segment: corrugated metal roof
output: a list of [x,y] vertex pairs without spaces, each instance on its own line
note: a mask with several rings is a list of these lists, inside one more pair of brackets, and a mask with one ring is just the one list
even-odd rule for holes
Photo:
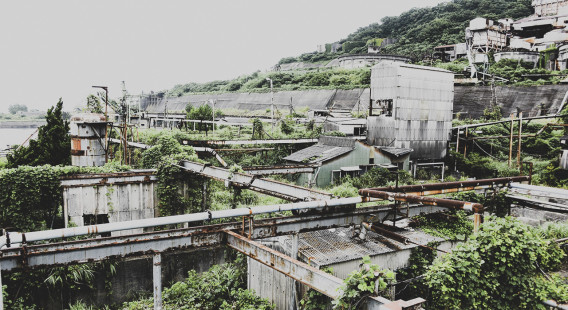
[[284,160],[296,162],[309,163],[319,163],[324,162],[345,154],[353,150],[356,140],[348,138],[325,136],[321,136],[318,141],[318,144],[308,147],[283,158]]
[[412,152],[414,150],[410,148],[385,147],[383,146],[376,146],[374,147],[386,153],[394,156],[398,158],[399,157],[403,156]]
[[354,139],[341,137],[327,136],[320,136],[319,141],[318,139],[318,144],[321,144],[329,146],[348,147],[352,148],[354,147],[356,142]]
[[337,157],[352,151],[353,148],[349,147],[341,147],[329,145],[317,144],[301,150],[290,155],[284,158],[284,160],[296,162],[311,163],[320,163]]
[[[364,241],[352,239],[352,228],[335,228],[331,229],[301,233],[299,237],[298,249],[299,255],[320,266],[327,265],[360,259],[365,256],[373,256],[381,254],[393,252],[402,249],[409,249],[417,246],[413,244],[404,244],[380,235],[371,231],[367,231],[367,235]],[[406,237],[412,241],[425,245],[432,241],[442,241],[442,239],[437,237],[432,236],[420,231],[401,230],[396,232]],[[284,247],[289,251],[291,248],[291,239],[287,237],[284,241]]]

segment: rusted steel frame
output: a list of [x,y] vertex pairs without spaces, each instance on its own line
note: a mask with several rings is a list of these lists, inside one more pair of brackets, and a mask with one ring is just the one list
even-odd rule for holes
[[[327,273],[291,257],[265,246],[260,243],[242,236],[232,231],[226,231],[227,245],[232,248],[269,267],[333,299],[339,298],[343,293],[342,288],[343,284],[343,280]],[[408,302],[402,301],[393,302],[385,298],[379,296],[370,298],[370,304],[374,307],[371,309],[404,309],[399,305],[403,304],[410,307],[418,305],[426,301],[422,299],[416,299]]]
[[170,216],[112,223],[57,229],[24,233],[12,232],[6,232],[5,236],[0,236],[0,249],[13,243],[32,242],[60,238],[72,237],[133,229],[147,228],[165,225],[172,225],[193,222],[200,222],[215,219],[239,217],[245,215],[272,213],[288,211],[301,210],[320,209],[333,206],[348,206],[358,203],[372,201],[367,197],[354,197],[315,201],[311,201],[296,203],[261,206],[257,206],[253,208],[243,208],[201,212],[196,213]]
[[275,148],[273,147],[271,148],[248,148],[230,149],[215,149],[215,151],[220,152],[254,152],[265,151],[274,150]]
[[243,167],[243,170],[248,171],[262,170],[279,169],[284,169],[305,168],[315,168],[321,166],[318,164],[308,164],[304,165],[286,165],[266,166],[261,166]]
[[[41,266],[52,266],[96,261],[108,259],[149,255],[156,251],[163,253],[171,250],[191,251],[201,247],[218,246],[224,242],[220,234],[225,230],[242,230],[242,221],[236,222],[137,234],[62,242],[9,248],[0,250],[0,261],[2,270],[10,270],[24,267],[24,263],[30,268]],[[385,214],[391,210],[391,206],[371,207],[331,214],[321,214],[298,217],[285,217],[256,220],[251,239],[258,239],[286,235],[317,230],[349,226],[353,223],[361,223],[376,215],[380,216]],[[445,208],[434,206],[410,206],[410,216],[425,213],[431,213],[445,210]],[[26,253],[25,262],[22,256]]]
[[379,234],[402,243],[405,244],[411,243],[421,247],[427,248],[433,250],[439,251],[445,253],[449,253],[443,250],[434,248],[429,246],[420,244],[411,240],[411,239],[399,234],[382,227],[376,224],[364,222],[362,224],[365,229],[374,231]]
[[156,169],[148,169],[140,171],[135,171],[110,173],[88,174],[69,175],[60,177],[60,180],[64,181],[65,180],[89,179],[112,178],[132,177],[137,176],[154,176],[156,173]]
[[519,182],[530,181],[530,176],[516,176],[514,177],[509,177],[485,179],[465,181],[446,182],[416,185],[408,185],[396,187],[392,186],[364,189],[360,190],[359,192],[367,190],[395,192],[412,193],[433,192],[428,195],[445,193],[438,191],[450,189],[472,188],[472,190],[478,187],[483,186],[506,185],[512,182]]
[[267,247],[258,242],[251,240],[231,231],[226,231],[227,245],[236,250],[269,267],[311,288],[316,290],[329,297],[336,299],[342,295],[341,287],[344,283],[341,279],[320,270]]
[[[152,147],[153,146],[141,143],[127,141],[126,145],[133,147],[144,149],[148,149]],[[115,144],[123,144],[124,141],[122,137],[124,135],[121,135],[121,139],[109,138],[109,142],[111,142]]]
[[506,195],[506,197],[512,200],[518,204],[525,207],[537,209],[552,212],[566,214],[568,213],[568,206],[564,204],[549,202],[536,199],[531,199],[526,197],[513,195]]
[[[271,144],[290,144],[313,143],[317,143],[319,139],[312,138],[305,139],[277,139],[255,140],[210,140],[196,141],[194,142],[212,145],[248,145]],[[185,144],[190,144],[189,142]]]
[[306,173],[312,173],[318,166],[314,165],[310,166],[305,166],[299,165],[297,166],[281,166],[267,167],[269,166],[261,167],[249,167],[243,168],[246,173],[253,175],[268,175],[283,174]]
[[[511,119],[508,120],[491,122],[475,124],[459,125],[461,126],[452,127],[452,130],[456,130],[467,128],[474,128],[486,126],[490,125],[501,124],[510,123]],[[527,121],[538,119],[558,118],[561,116],[557,115],[547,115],[546,116],[542,116],[528,117],[523,119]]]
[[404,202],[417,203],[451,208],[456,209],[462,209],[472,211],[476,213],[481,213],[484,209],[483,205],[476,203],[466,202],[454,200],[439,198],[411,195],[401,193],[397,193],[387,192],[367,189],[359,190],[359,194],[366,197],[370,197],[377,198],[385,200],[392,200]]
[[294,201],[311,200],[323,200],[331,198],[334,195],[320,191],[263,178],[257,178],[254,175],[243,173],[232,172],[227,169],[219,168],[188,161],[184,161],[179,167],[189,172],[201,175],[218,180],[229,182],[235,185],[244,187],[256,191],[288,200]]

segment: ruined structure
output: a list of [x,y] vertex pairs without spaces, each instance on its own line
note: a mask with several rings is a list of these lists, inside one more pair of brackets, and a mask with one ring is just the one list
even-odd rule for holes
[[453,73],[445,70],[429,67],[387,62],[382,62],[372,68],[371,85],[371,104],[369,108],[367,141],[370,145],[414,149],[410,158],[431,159],[440,159],[445,157],[451,127],[453,104]]
[[71,132],[71,151],[72,165],[77,166],[103,166],[106,162],[106,144],[105,140],[107,123],[104,115],[100,114],[94,114],[86,113],[76,115],[71,118],[70,130]]

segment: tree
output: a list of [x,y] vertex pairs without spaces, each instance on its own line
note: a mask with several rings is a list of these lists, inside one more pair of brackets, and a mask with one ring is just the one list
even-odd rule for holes
[[15,105],[10,105],[8,109],[9,113],[14,114],[21,111],[23,112],[27,112],[28,110],[27,106],[26,105],[14,104]]
[[[208,121],[212,121],[213,119],[213,112],[211,106],[210,106],[206,104],[202,105],[197,108],[193,108],[189,113],[189,118],[195,120]],[[211,129],[211,124],[203,123],[198,123],[196,128],[200,131],[205,130],[207,135],[208,130]]]
[[91,113],[103,113],[103,107],[100,99],[96,96],[92,94],[90,94],[87,98],[87,111]]
[[[560,302],[554,295],[558,295],[553,288],[554,283],[543,278],[542,274],[546,271],[557,269],[565,255],[555,242],[550,242],[542,237],[542,233],[511,218],[491,218],[483,224],[482,229],[465,242],[459,245],[448,254],[433,263],[427,272],[425,279],[432,295],[430,299],[432,309],[545,309],[539,304],[543,300],[553,298]],[[566,286],[558,289],[566,293]]]
[[70,147],[71,145],[69,133],[69,122],[63,119],[62,114],[62,109],[63,103],[60,98],[56,106],[49,109],[45,118],[47,123],[46,125],[40,127],[38,131],[38,138],[35,140],[30,140],[29,147],[22,147],[7,156],[8,168],[14,168],[23,165],[36,166],[48,164],[51,165],[66,165],[70,164]]

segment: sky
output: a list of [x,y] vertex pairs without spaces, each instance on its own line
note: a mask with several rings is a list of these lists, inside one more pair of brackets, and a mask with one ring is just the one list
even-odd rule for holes
[[386,16],[396,16],[414,7],[434,6],[448,0],[356,0],[348,1],[326,0],[211,0],[203,1],[181,0],[85,0],[29,0],[25,1],[1,1],[0,6],[0,89],[3,95],[0,105],[0,112],[7,112],[10,105],[20,104],[43,111],[56,104],[61,97],[64,111],[70,111],[75,107],[85,106],[87,95],[97,92],[90,86],[97,85],[109,86],[109,98],[118,98],[122,92],[122,80],[131,95],[169,89],[178,84],[230,79],[259,70],[266,71],[282,58],[315,51],[318,45],[337,41],[360,28],[379,21]]

